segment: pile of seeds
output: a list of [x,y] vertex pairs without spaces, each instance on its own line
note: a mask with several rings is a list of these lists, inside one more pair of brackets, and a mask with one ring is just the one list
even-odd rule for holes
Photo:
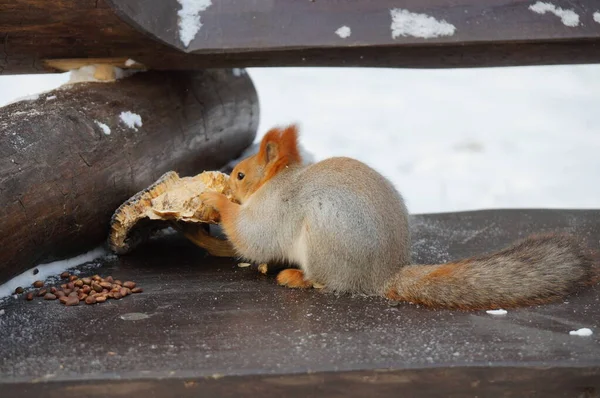
[[[80,278],[65,271],[59,276],[64,279],[69,281],[59,286],[61,287],[51,287],[45,286],[43,281],[35,281],[32,286],[38,290],[31,292],[26,292],[25,299],[30,302],[35,297],[40,297],[46,300],[59,300],[59,302],[67,306],[74,306],[83,301],[87,304],[103,303],[109,299],[114,299],[118,300],[131,294],[140,293],[144,290],[140,287],[136,287],[136,283],[131,281],[122,282],[119,280],[114,280],[112,276],[102,278],[98,275],[88,277]],[[21,294],[26,291],[21,287],[17,287],[14,294]]]

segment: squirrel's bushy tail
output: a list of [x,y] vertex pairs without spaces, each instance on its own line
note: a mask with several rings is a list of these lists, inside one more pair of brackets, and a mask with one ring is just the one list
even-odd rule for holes
[[469,310],[507,308],[548,303],[562,298],[593,282],[594,272],[591,259],[585,255],[583,249],[570,237],[559,235],[543,235],[530,237],[500,251],[490,254],[439,265],[414,265],[404,267],[388,284],[386,295],[390,299],[410,302],[431,307]]

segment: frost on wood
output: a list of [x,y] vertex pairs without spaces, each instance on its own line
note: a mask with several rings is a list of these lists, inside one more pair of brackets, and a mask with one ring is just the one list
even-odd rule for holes
[[575,27],[579,25],[579,15],[572,10],[567,10],[557,7],[550,3],[539,1],[529,7],[530,10],[536,13],[541,15],[545,14],[549,12],[559,17],[564,25],[571,27]]
[[392,38],[396,38],[400,36],[409,36],[423,38],[433,38],[443,36],[452,36],[456,30],[455,26],[443,20],[439,21],[429,15],[414,13],[404,9],[392,9],[390,12],[392,20],[391,26],[392,34]]
[[102,130],[105,135],[110,135],[111,131],[110,127],[107,125],[96,120],[93,121],[102,129]]
[[351,35],[351,31],[350,27],[346,26],[343,26],[338,29],[335,32],[338,36],[345,39]]
[[491,315],[506,315],[507,313],[507,311],[503,309],[499,309],[495,310],[488,310],[485,312]]
[[600,12],[595,12],[593,15],[593,17],[594,21],[600,24]]
[[178,17],[179,35],[180,39],[187,48],[202,26],[200,15],[200,13],[212,5],[212,0],[178,0],[178,2],[181,6],[181,8],[178,12]]
[[142,120],[140,115],[128,111],[120,113],[120,117],[121,121],[129,127],[137,131],[139,131],[137,127],[141,127],[142,125]]
[[582,336],[589,336],[593,334],[592,330],[588,328],[582,328],[574,331],[570,331],[569,334],[569,335]]

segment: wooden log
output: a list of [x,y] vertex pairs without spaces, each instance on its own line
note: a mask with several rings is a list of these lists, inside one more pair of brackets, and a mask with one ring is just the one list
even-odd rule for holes
[[231,69],[192,72],[145,72],[111,83],[82,83],[43,94],[36,100],[19,102],[0,108],[0,248],[0,282],[37,264],[78,253],[98,245],[106,239],[111,215],[122,202],[146,187],[167,171],[174,170],[184,176],[219,168],[243,151],[254,140],[258,121],[258,100],[252,83],[247,74],[232,73]]
[[293,0],[240,2],[236,0],[221,0],[190,16],[190,20],[202,23],[197,32],[181,36],[179,24],[181,6],[177,0],[67,0],[56,2],[41,0],[0,0],[0,73],[35,73],[64,68],[66,64],[79,65],[89,62],[117,64],[124,67],[127,60],[132,59],[152,69],[196,69],[209,67],[288,66],[360,66],[437,68],[551,64],[600,63],[600,27],[597,0],[556,0],[536,6],[536,1],[510,0],[383,0],[305,1]]

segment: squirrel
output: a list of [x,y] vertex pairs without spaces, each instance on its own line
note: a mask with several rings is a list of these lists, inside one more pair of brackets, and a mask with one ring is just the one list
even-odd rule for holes
[[324,285],[327,291],[382,296],[393,301],[403,301],[435,308],[470,310],[510,308],[549,303],[561,299],[594,282],[592,261],[573,237],[557,234],[532,236],[494,253],[438,265],[411,265],[411,243],[407,208],[401,195],[384,176],[360,161],[345,157],[334,157],[308,165],[303,164],[298,148],[298,127],[291,126],[270,129],[261,141],[258,153],[238,163],[230,174],[230,184],[236,204],[217,192],[203,192],[200,199],[220,212],[222,230],[240,256],[256,263],[279,262],[298,265],[279,272],[276,279],[279,284],[292,288],[309,288],[317,284]]

